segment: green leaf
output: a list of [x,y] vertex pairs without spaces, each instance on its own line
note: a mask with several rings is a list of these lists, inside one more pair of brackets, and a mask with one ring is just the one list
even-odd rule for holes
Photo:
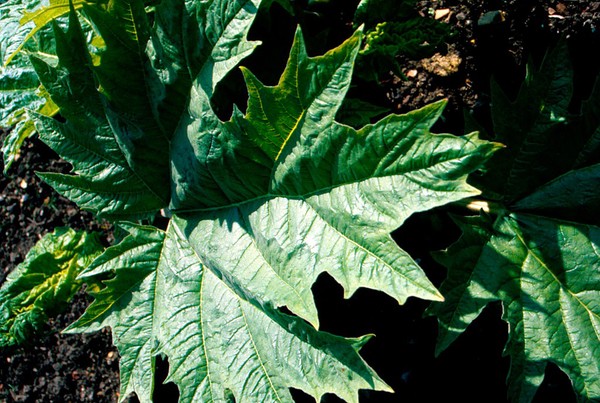
[[507,146],[505,150],[496,154],[490,164],[495,169],[489,169],[481,179],[473,182],[478,187],[486,190],[483,192],[493,199],[509,203],[513,202],[527,193],[562,173],[572,165],[576,152],[570,147],[581,147],[572,139],[581,137],[581,133],[574,133],[568,126],[569,114],[567,110],[572,96],[573,75],[566,43],[562,42],[546,56],[540,69],[536,71],[531,63],[528,66],[527,75],[517,97],[514,101],[509,100],[496,83],[492,81],[492,91],[493,105],[492,112],[495,140],[501,142]]
[[212,91],[217,82],[257,45],[244,39],[256,12],[256,1],[244,1],[228,4],[224,1],[177,4],[170,9],[171,2],[164,2],[156,8],[155,27],[150,26],[141,1],[115,1],[107,8],[86,5],[85,11],[99,31],[105,43],[100,65],[93,66],[75,14],[71,13],[68,33],[55,30],[60,63],[55,67],[33,58],[37,74],[67,120],[65,124],[37,115],[36,126],[42,139],[73,165],[77,175],[45,174],[39,175],[58,191],[84,208],[110,218],[133,219],[150,217],[169,202],[170,140],[187,106],[192,79],[204,89]]
[[49,318],[61,312],[83,283],[76,279],[83,269],[89,265],[95,257],[99,255],[103,249],[97,234],[93,233],[78,232],[67,228],[60,228],[42,238],[28,253],[24,262],[10,273],[0,289],[0,348],[19,344],[28,340],[42,329]]
[[346,339],[318,331],[298,318],[283,314],[262,302],[232,279],[225,277],[207,267],[191,246],[179,222],[172,222],[166,233],[151,227],[129,226],[130,235],[119,245],[109,248],[83,275],[88,276],[115,269],[116,277],[105,284],[106,288],[95,295],[96,299],[86,312],[68,331],[92,331],[111,325],[114,339],[121,355],[121,399],[135,391],[141,402],[150,402],[154,383],[154,364],[156,355],[165,354],[169,360],[170,372],[166,381],[174,381],[180,388],[180,401],[226,401],[227,396],[233,395],[237,401],[292,402],[289,387],[300,389],[320,399],[324,393],[335,393],[349,402],[358,402],[358,389],[392,390],[359,358],[358,350],[368,338]]
[[22,26],[19,21],[24,11],[40,6],[37,2],[24,2],[20,0],[11,0],[0,5],[0,81],[0,127],[14,127],[7,136],[2,147],[5,173],[17,158],[21,143],[35,131],[33,123],[27,114],[26,109],[33,110],[48,116],[54,116],[58,110],[41,86],[34,70],[24,54],[17,54],[23,49],[31,53],[39,53],[51,58],[53,51],[53,41],[47,36],[47,30],[41,32],[30,41],[27,35],[29,26]]
[[[265,87],[250,71],[243,69],[250,96],[246,116],[236,109],[230,121],[221,122],[210,107],[213,84],[200,69],[190,91],[189,102],[171,142],[172,219],[166,232],[127,224],[130,235],[99,257],[84,273],[84,277],[114,271],[116,277],[108,282],[91,306],[70,331],[91,331],[110,325],[121,356],[122,398],[134,391],[142,401],[149,401],[153,388],[155,355],[165,354],[172,368],[168,379],[179,385],[182,401],[290,401],[289,387],[299,388],[318,398],[330,391],[349,401],[357,401],[358,389],[390,390],[356,354],[366,338],[349,340],[316,331],[318,316],[310,289],[321,272],[328,272],[343,285],[347,298],[360,286],[384,291],[402,303],[410,296],[436,300],[442,298],[412,258],[395,244],[389,234],[412,214],[479,193],[465,182],[468,174],[481,166],[499,146],[478,139],[474,133],[463,137],[430,133],[446,102],[440,102],[409,114],[392,116],[358,131],[334,121],[350,83],[353,63],[360,45],[361,32],[323,56],[308,58],[301,33],[297,33],[286,69],[276,87]],[[276,309],[284,306],[300,317],[285,315]],[[185,82],[185,75],[174,85],[180,90]],[[89,98],[80,99],[77,105],[94,102]],[[63,90],[57,79],[56,96]],[[67,117],[74,122],[81,113]],[[69,57],[60,53],[61,64]]]
[[337,121],[343,124],[346,124],[355,128],[359,128],[368,124],[374,119],[383,115],[389,113],[389,108],[382,107],[365,101],[358,98],[346,98],[341,108],[338,112],[336,117]]
[[[42,115],[50,117],[56,115],[59,111],[58,107],[54,104],[45,90],[39,85],[35,88],[20,88],[15,90],[4,87],[7,83],[6,76],[0,76],[0,92],[6,90],[10,94],[11,100],[18,108],[11,112],[0,126],[8,127],[15,126],[7,135],[2,146],[2,152],[4,159],[4,172],[6,173],[11,166],[18,158],[21,146],[27,137],[28,138],[36,131],[35,126],[27,111],[32,108]],[[24,80],[20,80],[19,85],[25,84]],[[19,94],[13,97],[12,94]]]
[[516,101],[512,104],[497,89],[492,98],[495,137],[506,142],[507,148],[493,156],[484,174],[478,181],[484,193],[507,204],[491,214],[499,214],[495,221],[485,216],[456,219],[464,234],[446,253],[436,256],[450,271],[440,289],[446,300],[443,304],[434,303],[427,313],[438,316],[440,331],[436,350],[438,354],[450,345],[481,312],[488,303],[500,300],[504,309],[503,319],[509,324],[509,339],[504,352],[512,358],[508,380],[509,394],[513,401],[530,402],[542,381],[547,363],[554,363],[569,376],[580,401],[594,401],[600,399],[600,308],[600,253],[599,203],[600,166],[594,158],[595,138],[600,122],[597,106],[600,93],[597,89],[583,106],[581,115],[568,115],[572,74],[567,60],[565,43],[561,43],[546,59],[539,72],[528,75]]
[[184,2],[177,0],[164,0],[156,8],[154,30],[157,39],[149,44],[154,55],[153,65],[166,88],[165,99],[159,107],[163,124],[169,133],[173,133],[182,118],[190,98],[190,89],[193,83],[203,89],[211,98],[217,84],[244,58],[253,52],[260,42],[245,39],[258,11],[260,0],[244,0],[232,2],[228,0],[219,0],[207,2]]
[[5,163],[5,170],[9,168],[15,158],[23,139],[29,136],[33,130],[31,122],[25,117],[25,108],[30,108],[35,110],[40,109],[44,106],[45,98],[38,96],[39,81],[33,69],[24,62],[20,67],[14,66],[4,68],[0,68],[0,106],[0,126],[6,128],[16,125],[11,134],[11,138],[6,139],[2,149]]
[[441,352],[475,319],[489,302],[499,300],[503,302],[505,319],[509,325],[509,340],[504,352],[512,357],[509,379],[509,396],[515,401],[530,402],[543,379],[547,363],[552,362],[568,374],[578,395],[585,401],[600,399],[600,369],[598,365],[600,354],[600,300],[600,227],[579,224],[523,214],[511,214],[497,219],[492,229],[486,219],[474,218],[458,221],[464,232],[462,238],[439,258],[451,271],[441,290],[448,300],[443,304],[435,304],[429,312],[438,316],[440,327],[437,352]]
[[[597,78],[591,94],[589,98],[582,106],[582,117],[576,129],[579,133],[584,133],[588,135],[582,137],[585,142],[581,147],[581,150],[574,162],[573,167],[578,168],[591,164],[595,161],[600,161],[600,78]],[[580,137],[577,135],[576,139]]]
[[[438,103],[406,115],[391,116],[357,131],[333,120],[350,82],[352,64],[359,46],[359,32],[339,47],[318,58],[307,58],[302,36],[298,33],[285,71],[276,87],[265,87],[249,72],[244,70],[250,96],[246,117],[237,112],[229,122],[219,122],[205,98],[193,98],[190,121],[174,140],[174,188],[171,210],[187,220],[186,232],[198,254],[213,262],[220,272],[233,274],[253,293],[267,297],[273,305],[285,307],[317,326],[318,320],[310,288],[320,273],[326,271],[344,286],[348,298],[359,286],[382,290],[402,303],[410,296],[440,300],[440,295],[409,255],[396,246],[389,234],[414,212],[426,210],[479,192],[465,183],[466,176],[490,156],[496,145],[478,140],[475,135],[460,137],[433,134],[428,131],[441,113],[444,103]],[[275,295],[269,289],[279,289]]]
[[[168,196],[164,194],[167,180],[158,175],[161,164],[156,159],[168,151],[168,143],[164,144],[161,153],[156,152],[152,144],[138,148],[137,157],[132,158],[131,149],[144,140],[145,133],[138,128],[135,118],[141,114],[146,105],[132,94],[131,114],[123,114],[97,91],[95,73],[76,14],[71,12],[67,34],[55,28],[59,64],[56,68],[36,58],[32,58],[32,62],[41,81],[51,95],[53,100],[61,109],[61,113],[67,120],[67,124],[39,115],[35,116],[37,128],[42,139],[73,165],[80,175],[70,176],[59,174],[39,174],[42,178],[83,207],[107,216],[116,211],[124,217],[143,217],[151,214],[167,203]],[[139,78],[140,70],[130,66],[133,81]],[[151,112],[145,119],[147,127],[154,123]],[[153,162],[154,164],[138,165],[139,159]],[[115,35],[122,34],[126,26],[121,24],[122,29],[115,30]],[[148,135],[154,139],[159,138],[155,130]],[[121,46],[131,45],[125,37]]]
[[41,6],[41,1],[9,0],[0,4],[0,20],[2,23],[0,26],[0,60],[3,68],[10,64],[11,60],[19,54],[19,52],[27,42],[26,37],[32,25],[23,25],[20,21],[24,13],[33,11]]
[[[87,2],[74,0],[49,0],[49,4],[45,4],[38,8],[32,11],[24,10],[19,22],[27,33],[17,48],[12,51],[7,57],[5,63],[7,64],[20,52],[24,45],[40,31],[44,29],[49,23],[68,13],[71,6],[77,9]],[[32,4],[39,5],[43,3],[37,1]]]
[[555,179],[540,187],[533,193],[525,197],[514,204],[514,210],[519,211],[536,211],[538,214],[600,225],[600,163],[591,166],[571,171]]

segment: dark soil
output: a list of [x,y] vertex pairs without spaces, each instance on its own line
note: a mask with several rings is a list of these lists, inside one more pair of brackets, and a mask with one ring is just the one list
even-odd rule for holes
[[[52,320],[48,325],[48,334],[29,345],[0,352],[0,402],[72,402],[87,401],[91,402],[116,401],[118,396],[118,355],[112,344],[109,329],[99,333],[87,335],[62,335],[58,332],[76,319],[90,302],[83,292],[75,297],[69,311]],[[27,140],[22,150],[21,157],[11,168],[6,176],[0,176],[1,199],[0,204],[0,236],[5,247],[0,251],[1,272],[0,279],[1,284],[10,270],[23,261],[27,252],[42,236],[60,226],[68,226],[76,229],[104,232],[105,241],[109,242],[110,235],[107,224],[96,222],[90,213],[80,211],[75,205],[57,194],[35,175],[35,171],[67,172],[70,166],[59,159],[55,153],[37,139]]]
[[[600,49],[600,1],[468,0],[423,0],[417,2],[420,14],[433,18],[437,9],[449,11],[439,19],[452,26],[455,32],[442,54],[454,54],[462,59],[457,72],[444,77],[425,68],[424,61],[397,56],[403,71],[391,73],[378,85],[368,90],[370,99],[397,112],[405,112],[446,97],[449,103],[438,130],[461,134],[464,109],[485,121],[489,115],[489,82],[493,75],[509,95],[515,96],[525,71],[525,62],[530,58],[538,64],[547,49],[564,36],[569,42],[576,75],[576,97],[573,108],[588,94],[600,64],[595,56]],[[499,306],[488,307],[459,340],[438,358],[433,355],[436,328],[433,318],[421,318],[426,303],[412,299],[402,307],[380,293],[360,289],[350,300],[343,300],[341,288],[329,277],[323,275],[314,287],[323,329],[349,337],[374,332],[377,336],[361,350],[364,357],[396,391],[395,395],[365,392],[361,400],[373,402],[462,401],[506,402],[506,389],[504,382],[510,362],[501,355],[507,331]],[[118,356],[108,330],[88,335],[62,335],[58,332],[81,314],[89,302],[85,294],[79,293],[70,310],[49,323],[49,333],[29,345],[0,352],[0,402],[112,402],[118,399]],[[0,284],[40,237],[57,227],[66,225],[80,229],[103,231],[110,243],[109,228],[55,193],[35,176],[35,171],[68,171],[70,167],[36,138],[26,141],[19,159],[5,176],[0,176],[0,239],[4,247],[0,251]],[[429,251],[446,247],[460,235],[444,213],[412,217],[394,236],[400,245],[421,261],[431,279],[439,285],[446,271],[431,259]],[[549,365],[546,378],[536,397],[537,402],[575,402],[569,379],[555,367]],[[490,12],[498,16],[493,24],[480,24],[480,18]],[[156,401],[174,401],[159,389]],[[300,401],[310,401],[298,390],[293,395]],[[325,401],[337,401],[336,397],[326,396]]]

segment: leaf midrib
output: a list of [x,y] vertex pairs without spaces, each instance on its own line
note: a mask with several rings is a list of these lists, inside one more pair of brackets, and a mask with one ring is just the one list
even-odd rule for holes
[[[296,195],[291,195],[283,193],[278,193],[268,192],[262,195],[251,198],[241,201],[218,206],[202,208],[178,209],[172,209],[173,212],[179,214],[211,212],[235,208],[262,200],[268,200],[276,198],[284,198],[292,200],[305,200],[314,196],[330,192],[334,189],[359,183],[374,179],[390,178],[397,177],[405,177],[410,174],[432,169],[438,165],[444,164],[456,160],[460,160],[466,156],[461,155],[460,156],[446,159],[416,170],[407,170],[390,175],[383,174],[362,178],[325,187],[320,188],[304,194]],[[410,177],[406,179],[413,181]]]
[[[548,272],[562,291],[568,294],[584,308],[588,314],[589,317],[596,317],[600,319],[600,316],[596,314],[590,309],[564,284],[560,280],[544,262],[529,246],[521,235],[518,226],[516,228],[513,223],[509,223],[518,239],[527,251],[528,255],[532,256],[540,266]],[[559,297],[558,301],[560,307],[562,323],[565,332],[574,358],[579,368],[579,373],[583,374],[582,368],[583,367],[577,354],[577,350],[574,346],[571,335],[567,329],[563,317],[563,313],[564,311]],[[583,381],[583,386],[586,392],[587,396],[591,396],[587,382]],[[514,218],[510,217],[515,221],[517,220]]]
[[569,294],[592,316],[597,317],[600,321],[600,315],[595,314],[583,301],[562,282],[544,262],[542,258],[537,255],[534,250],[532,250],[521,235],[520,228],[513,223],[518,221],[516,218],[511,216],[507,222],[511,227],[519,240],[527,251],[527,253],[533,257],[537,261],[539,265],[547,271],[552,277],[562,290]]
[[[287,135],[279,150],[274,160],[274,164],[278,163],[281,155],[287,147],[289,140],[296,131],[308,110],[314,103],[317,98],[323,94],[323,91],[327,88],[327,84],[323,86],[308,103],[305,107],[299,91],[299,76],[301,60],[300,57],[300,52],[298,49],[295,54],[296,58],[294,76],[294,86],[296,90],[296,94],[298,103],[302,112],[301,113],[296,120],[294,126]],[[271,179],[270,183],[272,183],[273,175],[276,169],[273,169],[271,175]],[[339,71],[338,67],[332,76]],[[287,111],[287,106],[284,102],[284,107]],[[263,106],[261,98],[261,108]]]

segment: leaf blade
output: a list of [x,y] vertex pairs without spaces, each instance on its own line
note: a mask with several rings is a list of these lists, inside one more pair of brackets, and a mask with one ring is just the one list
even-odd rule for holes
[[[238,400],[291,401],[288,386],[300,388],[318,397],[327,392],[337,393],[351,402],[357,401],[358,388],[389,389],[362,360],[357,353],[360,342],[319,332],[297,318],[282,314],[267,305],[263,305],[250,294],[207,269],[191,247],[183,232],[175,223],[165,233],[148,227],[132,226],[125,245],[110,247],[86,275],[90,275],[108,265],[116,270],[116,278],[107,283],[107,288],[95,295],[96,299],[81,319],[69,328],[69,332],[92,331],[107,325],[111,326],[121,355],[122,399],[130,392],[135,391],[142,402],[150,402],[154,356],[165,353],[171,362],[169,378],[180,386],[182,402],[203,398],[209,401],[222,401],[230,390]],[[135,304],[120,302],[133,297]],[[173,322],[183,324],[182,328],[172,327]],[[132,266],[126,262],[139,261],[143,262]]]
[[[469,240],[465,239],[450,249],[447,261],[452,275],[441,288],[452,308],[434,305],[428,313],[436,314],[444,331],[438,342],[438,351],[442,350],[477,317],[485,305],[494,300],[501,300],[505,309],[503,319],[509,324],[510,336],[504,352],[511,356],[511,368],[508,380],[510,398],[516,401],[530,402],[543,379],[546,363],[553,362],[570,377],[578,394],[585,399],[596,400],[600,393],[600,369],[596,363],[600,352],[597,346],[599,309],[596,300],[600,292],[600,278],[597,270],[585,271],[585,267],[598,268],[600,263],[597,247],[600,233],[598,227],[561,221],[524,214],[514,214],[497,219],[492,232],[479,230],[475,227],[465,229],[466,237],[486,236],[468,244],[472,248],[479,248],[478,259],[473,265],[470,254],[461,250]],[[462,276],[458,283],[466,286],[460,294],[452,292],[452,285],[457,283],[456,276]],[[468,225],[482,226],[481,220],[473,220]],[[579,245],[576,251],[569,247],[574,241]],[[471,267],[472,273],[459,274]]]

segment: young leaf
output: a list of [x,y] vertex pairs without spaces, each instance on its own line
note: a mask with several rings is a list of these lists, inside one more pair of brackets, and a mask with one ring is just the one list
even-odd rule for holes
[[418,13],[415,0],[361,0],[357,7],[353,20],[355,28],[364,24],[366,33],[364,42],[358,57],[355,75],[366,80],[378,79],[387,75],[391,69],[401,76],[401,68],[395,58],[400,55],[414,59],[420,59],[433,55],[437,49],[444,46],[451,31],[448,24],[442,23],[432,18],[425,18]]
[[14,127],[6,137],[2,146],[2,152],[4,160],[4,171],[8,170],[17,157],[21,146],[24,140],[33,134],[35,128],[32,121],[28,116],[26,110],[31,109],[47,116],[54,116],[58,110],[45,91],[41,87],[35,71],[24,57],[20,57],[9,67],[0,67],[0,111],[0,127]]
[[97,234],[89,234],[65,228],[60,228],[42,238],[29,252],[24,262],[11,272],[0,289],[0,348],[22,343],[41,330],[49,318],[61,312],[69,301],[82,285],[82,281],[76,279],[83,269],[88,266],[103,249]]
[[3,59],[5,64],[9,64],[23,48],[28,41],[34,37],[37,33],[46,28],[48,24],[69,12],[70,7],[81,8],[85,1],[61,0],[50,0],[49,4],[45,5],[40,1],[27,2],[27,9],[21,6],[23,0],[19,0],[6,3],[12,3],[13,9],[16,4],[18,8],[19,21],[21,38],[16,42],[16,46],[13,46]]
[[[547,58],[539,72],[528,76],[516,102],[511,104],[497,91],[492,100],[496,138],[507,143],[508,147],[493,157],[480,181],[484,193],[509,203],[493,223],[486,216],[457,220],[463,231],[463,237],[444,254],[438,255],[441,262],[449,268],[449,276],[440,289],[447,300],[442,304],[433,304],[428,312],[438,317],[440,332],[436,349],[439,354],[477,317],[489,302],[501,300],[504,308],[503,319],[509,323],[509,340],[504,352],[511,356],[511,367],[508,379],[509,395],[513,401],[531,402],[544,376],[547,363],[553,362],[570,377],[580,400],[591,401],[600,399],[600,304],[600,256],[598,252],[600,237],[598,202],[600,198],[600,171],[598,161],[591,160],[594,144],[592,140],[600,128],[600,122],[593,107],[600,99],[598,91],[594,91],[590,100],[583,105],[584,116],[570,116],[565,112],[570,100],[571,72],[566,62],[566,45],[561,43]],[[582,155],[589,165],[581,167]]]
[[120,244],[108,249],[83,275],[88,276],[115,269],[116,278],[106,283],[106,288],[95,295],[96,299],[86,312],[68,331],[93,331],[111,325],[114,340],[120,352],[121,394],[123,398],[135,391],[141,402],[151,402],[154,379],[154,360],[157,355],[164,354],[169,358],[170,371],[167,381],[174,381],[180,387],[180,399],[184,402],[207,401],[224,401],[230,392],[239,401],[292,401],[288,387],[301,389],[319,399],[324,393],[335,393],[349,402],[358,402],[358,389],[392,390],[364,363],[357,352],[368,338],[346,339],[318,331],[298,318],[283,314],[257,299],[252,293],[207,268],[191,246],[184,233],[185,222],[171,222],[166,233],[151,227],[129,226],[130,235]]

